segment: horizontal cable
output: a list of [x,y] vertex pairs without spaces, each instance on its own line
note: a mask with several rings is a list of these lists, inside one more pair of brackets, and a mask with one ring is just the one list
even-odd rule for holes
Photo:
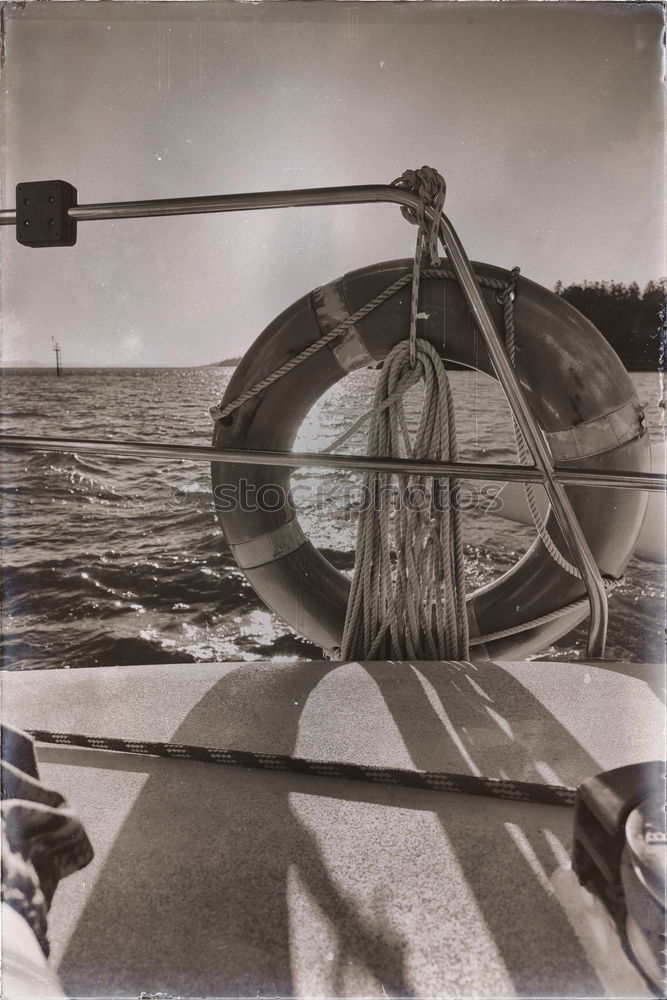
[[[149,459],[188,460],[249,465],[271,465],[290,468],[333,468],[356,472],[373,471],[389,473],[445,476],[502,482],[543,482],[543,474],[536,467],[511,464],[468,462],[442,462],[314,452],[291,452],[264,450],[218,449],[208,446],[174,445],[141,442],[0,435],[0,449],[32,452],[96,454],[112,457],[132,457]],[[637,489],[658,492],[667,490],[667,476],[659,473],[640,473],[632,471],[601,472],[597,470],[573,469],[555,466],[555,477],[564,485],[584,485],[606,488]]]

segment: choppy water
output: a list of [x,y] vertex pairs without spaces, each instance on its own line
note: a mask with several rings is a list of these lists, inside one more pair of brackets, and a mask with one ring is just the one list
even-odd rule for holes
[[[322,657],[319,649],[298,636],[264,608],[235,565],[223,541],[213,507],[208,466],[191,461],[163,462],[70,455],[4,453],[2,494],[4,579],[4,664],[12,669],[207,660]],[[232,371],[226,368],[73,370],[60,380],[47,370],[5,370],[2,374],[2,420],[4,433],[155,441],[178,444],[210,444],[209,405],[219,399]],[[618,659],[663,661],[663,569],[634,558],[612,599],[607,656]],[[314,543],[343,570],[352,569],[355,528],[347,502],[354,477],[344,472],[306,470],[293,476],[299,491],[302,524]],[[463,457],[502,462],[514,458],[509,414],[498,386],[475,372],[452,374]],[[530,544],[533,530],[475,511],[465,518],[468,585],[470,590],[504,572]],[[318,451],[342,431],[370,402],[375,373],[364,371],[348,377],[322,399],[302,428],[296,447]],[[634,375],[655,440],[662,440],[656,375]],[[551,652],[563,659],[583,655],[586,631],[580,627]],[[345,450],[363,449],[363,434]]]

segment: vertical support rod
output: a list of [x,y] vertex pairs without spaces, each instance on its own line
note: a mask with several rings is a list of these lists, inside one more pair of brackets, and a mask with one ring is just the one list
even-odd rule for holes
[[52,337],[52,343],[53,349],[55,353],[56,359],[56,373],[57,377],[61,377],[62,372],[60,360],[60,355],[61,349],[59,343],[54,341]]
[[449,220],[443,214],[440,225],[440,236],[463,293],[483,337],[495,370],[537,467],[544,473],[544,487],[562,532],[580,572],[588,593],[591,608],[587,652],[588,658],[602,658],[604,654],[608,617],[607,597],[602,577],[563,485],[557,481],[551,456],[523,392],[518,376],[510,361],[462,244]]

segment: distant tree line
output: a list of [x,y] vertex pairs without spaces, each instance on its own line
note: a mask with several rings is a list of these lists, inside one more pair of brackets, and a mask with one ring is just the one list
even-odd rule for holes
[[615,282],[587,282],[565,286],[559,280],[553,290],[570,303],[595,325],[611,345],[629,370],[665,370],[667,329],[666,319],[667,279],[649,282],[642,292],[636,281],[628,285]]

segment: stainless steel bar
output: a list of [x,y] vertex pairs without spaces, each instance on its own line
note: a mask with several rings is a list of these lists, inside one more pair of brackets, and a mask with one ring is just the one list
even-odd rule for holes
[[[78,205],[69,209],[68,215],[77,222],[129,218],[139,218],[268,209],[322,205],[362,204],[367,203],[390,203],[419,208],[421,200],[411,192],[389,185],[358,185],[350,186],[204,196],[199,197],[162,199]],[[16,223],[16,211],[3,209],[0,213],[0,225],[11,225]]]
[[[436,475],[501,482],[524,482],[543,483],[544,475],[537,467],[495,463],[417,461],[409,459],[371,457],[355,455],[225,449],[216,449],[206,446],[171,445],[148,442],[121,442],[110,440],[70,439],[0,435],[0,449],[20,451],[99,454],[115,457],[179,460],[186,459],[205,462],[233,462],[251,465],[268,464],[291,468],[308,467],[345,469],[351,471],[374,471],[405,474]],[[556,468],[554,473],[560,481],[573,485],[666,491],[667,476],[655,473],[643,474],[632,472],[601,473],[595,470]]]
[[464,249],[450,221],[443,215],[441,219],[440,234],[456,276],[486,344],[493,366],[536,465],[544,474],[543,484],[563,534],[587,589],[591,608],[587,652],[589,658],[602,658],[604,654],[608,617],[607,595],[601,575],[575,514],[564,487],[555,477],[552,459],[522,390],[518,377],[510,361]]
[[186,459],[209,462],[230,462],[252,465],[271,465],[294,468],[307,467],[346,469],[350,471],[378,471],[392,473],[435,475],[450,475],[485,480],[542,482],[543,476],[534,466],[482,465],[475,463],[445,463],[348,455],[230,449],[215,449],[211,447],[81,439],[64,439],[1,435],[0,449],[36,452],[51,452],[107,455],[113,457],[128,457],[176,460]]
[[586,485],[605,488],[626,489],[640,489],[652,492],[665,492],[667,488],[667,475],[659,473],[640,473],[629,471],[619,471],[611,473],[602,473],[596,470],[576,469],[565,468],[557,465],[554,468],[554,476],[562,485]]

